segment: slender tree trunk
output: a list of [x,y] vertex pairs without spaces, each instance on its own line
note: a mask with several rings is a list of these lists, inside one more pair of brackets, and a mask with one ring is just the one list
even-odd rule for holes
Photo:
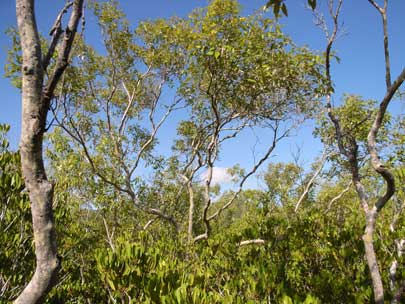
[[189,194],[189,206],[188,225],[188,242],[191,242],[193,237],[193,225],[194,207],[194,194],[192,186],[191,180],[188,180],[187,185],[188,190]]
[[[56,66],[48,82],[44,85],[44,71],[47,66],[42,60],[41,46],[35,18],[34,5],[34,0],[16,0],[16,13],[21,42],[23,60],[22,65],[22,127],[20,143],[20,148],[22,171],[26,187],[29,193],[31,205],[36,261],[35,273],[26,287],[14,302],[18,304],[41,303],[48,292],[56,282],[57,272],[60,263],[57,254],[57,248],[55,232],[55,226],[52,207],[53,195],[53,184],[47,180],[43,159],[43,137],[46,127],[46,120],[49,106],[55,87],[67,65],[67,61],[83,6],[83,0],[74,0],[73,11],[60,48]],[[59,20],[57,34],[54,34],[52,45],[57,42],[62,31]],[[54,48],[47,52],[51,56],[54,51]],[[66,11],[64,9],[58,17]]]
[[363,236],[363,242],[364,242],[366,258],[372,281],[374,296],[375,303],[380,304],[384,304],[384,291],[383,284],[374,247],[373,242],[373,237],[375,228],[376,220],[377,215],[378,215],[376,207],[374,207],[366,213],[366,225],[365,232]]

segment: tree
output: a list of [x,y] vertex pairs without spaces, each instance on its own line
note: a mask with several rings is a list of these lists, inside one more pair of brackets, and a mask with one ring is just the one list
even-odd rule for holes
[[[212,176],[205,185],[204,206],[202,210],[206,233],[200,234],[200,239],[208,237],[211,221],[233,202],[248,177],[252,175],[269,156],[278,141],[287,135],[296,122],[312,112],[316,103],[316,95],[322,91],[323,84],[320,57],[303,48],[295,46],[273,21],[260,15],[242,17],[237,1],[214,1],[205,9],[196,10],[187,18],[160,19],[152,22],[142,22],[134,32],[130,31],[128,22],[114,1],[93,5],[104,37],[107,54],[101,55],[83,43],[78,43],[76,52],[79,59],[65,73],[72,81],[61,83],[55,118],[64,133],[56,131],[52,139],[55,146],[64,141],[62,137],[67,134],[71,154],[85,159],[79,171],[89,172],[86,178],[92,182],[78,184],[78,188],[90,186],[83,192],[85,201],[92,202],[96,208],[108,207],[113,200],[120,201],[126,206],[134,205],[138,211],[133,219],[141,214],[149,218],[144,226],[156,217],[179,229],[178,218],[172,215],[178,213],[173,206],[182,206],[185,188],[189,196],[189,214],[188,233],[191,240],[194,213],[193,188],[198,188],[197,176],[205,169],[211,173],[218,158],[222,144],[233,139],[248,128],[266,128],[271,132],[268,151],[252,170],[245,173],[233,198],[214,214],[209,214],[212,200]],[[154,154],[154,148],[158,140],[157,133],[168,117],[179,107],[186,118],[177,127],[178,135],[174,150],[177,155],[177,174],[168,171],[179,186],[179,193],[169,200],[162,194],[166,187],[152,189],[139,174],[145,168],[162,170],[167,162]],[[162,99],[168,87],[175,87],[176,91],[173,101]],[[65,163],[70,158],[53,155],[54,159]]]
[[[325,53],[325,67],[327,80],[329,84],[329,93],[326,98],[326,106],[329,118],[334,128],[334,136],[340,155],[345,158],[352,177],[353,184],[357,193],[366,218],[365,229],[363,236],[367,262],[372,280],[375,303],[384,303],[384,289],[374,243],[374,237],[377,219],[383,209],[395,193],[395,181],[394,176],[390,169],[383,164],[377,144],[377,135],[381,135],[384,123],[387,118],[387,109],[394,95],[405,80],[405,69],[398,75],[393,83],[391,79],[391,70],[388,44],[387,19],[387,0],[384,1],[384,6],[380,7],[376,1],[368,0],[378,11],[382,17],[384,38],[386,93],[378,108],[370,115],[365,114],[361,115],[361,111],[356,111],[358,117],[350,117],[349,123],[352,127],[348,128],[348,123],[339,116],[339,112],[334,109],[331,102],[331,97],[333,93],[332,80],[330,71],[331,51],[339,30],[338,20],[343,1],[339,0],[336,5],[333,0],[329,2],[329,8],[334,26],[332,32],[325,31],[327,42]],[[386,185],[385,193],[378,196],[373,204],[365,188],[363,179],[360,173],[361,167],[361,157],[359,147],[360,140],[364,143],[373,168],[383,179]],[[321,26],[326,30],[325,20],[320,16]]]
[[[47,52],[43,54],[41,48],[41,43],[35,19],[34,0],[16,0],[16,7],[17,20],[20,37],[22,53],[22,126],[20,149],[22,170],[26,187],[29,193],[33,226],[33,232],[35,245],[36,265],[35,272],[31,280],[15,301],[15,303],[40,303],[56,281],[57,271],[60,262],[57,256],[57,249],[52,206],[53,196],[53,184],[47,179],[43,159],[43,136],[47,128],[47,115],[56,86],[68,64],[69,56],[79,22],[82,14],[83,0],[76,0],[67,4],[59,14],[51,31],[52,38]],[[72,6],[72,11],[67,27],[63,31],[61,22],[62,16]],[[52,59],[57,49],[57,57],[50,70]],[[49,76],[48,78],[44,77],[46,70]]]
[[[169,41],[185,50],[187,57],[180,79],[180,93],[185,99],[191,110],[190,118],[181,122],[178,128],[178,138],[175,148],[184,166],[181,172],[188,187],[190,199],[193,194],[192,185],[201,170],[207,170],[203,179],[204,191],[204,205],[200,213],[205,227],[204,232],[194,237],[194,241],[208,239],[211,229],[211,222],[233,203],[241,191],[247,179],[256,172],[269,157],[280,140],[287,136],[298,120],[307,118],[312,112],[317,101],[316,94],[322,94],[323,80],[319,58],[307,49],[295,46],[289,38],[283,35],[278,25],[272,20],[257,14],[246,17],[241,17],[239,4],[235,1],[212,1],[206,9],[196,10],[187,21],[174,20],[163,27],[169,30],[158,40],[156,48],[161,44],[166,45]],[[265,128],[269,132],[268,145],[263,154],[247,172],[240,170],[237,188],[227,202],[212,212],[213,198],[211,192],[213,184],[212,179],[215,164],[220,156],[221,146],[245,132],[249,128]],[[149,33],[162,30],[162,21],[143,25]],[[190,200],[189,219],[192,219],[193,204]],[[189,240],[191,232],[192,221],[189,221]]]

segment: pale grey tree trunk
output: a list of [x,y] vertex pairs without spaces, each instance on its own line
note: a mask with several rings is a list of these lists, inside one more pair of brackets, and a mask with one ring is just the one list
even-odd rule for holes
[[384,304],[384,291],[383,284],[379,268],[378,261],[375,251],[374,246],[373,239],[376,222],[377,215],[378,215],[376,207],[374,207],[366,213],[366,225],[365,232],[363,236],[363,241],[365,248],[365,254],[368,266],[372,280],[373,289],[374,293],[374,299],[375,303]]
[[35,19],[34,0],[16,0],[16,11],[18,27],[20,36],[23,60],[22,65],[22,126],[20,144],[20,150],[23,176],[30,197],[36,260],[36,268],[33,277],[14,303],[40,303],[55,283],[59,264],[55,232],[55,226],[52,207],[53,193],[53,184],[47,179],[43,159],[43,137],[46,127],[46,120],[49,106],[57,83],[66,68],[71,47],[80,17],[82,13],[83,0],[77,0],[67,5],[57,18],[54,28],[51,47],[46,57],[54,52],[56,44],[62,32],[59,16],[67,11],[65,10],[73,5],[73,9],[68,26],[65,30],[64,38],[60,45],[58,57],[55,67],[48,81],[44,84],[44,73],[49,62],[43,62],[39,36]]

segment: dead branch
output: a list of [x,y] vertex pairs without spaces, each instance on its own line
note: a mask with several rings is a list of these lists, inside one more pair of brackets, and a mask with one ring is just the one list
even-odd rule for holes
[[294,209],[295,213],[297,212],[300,205],[307,195],[309,191],[313,185],[315,180],[321,172],[327,159],[330,155],[332,153],[328,153],[324,152],[320,161],[320,163],[317,170],[314,173],[311,178],[306,185],[304,190],[302,194],[296,204]]
[[113,240],[115,229],[110,233],[107,222],[106,221],[104,217],[103,216],[103,221],[106,233],[107,240],[106,238],[107,243],[111,246],[112,251],[115,251],[114,241]]
[[265,243],[266,242],[262,239],[255,239],[251,240],[248,240],[242,241],[237,245],[240,247],[250,245],[264,245]]
[[325,214],[329,212],[333,204],[334,203],[340,199],[345,193],[349,191],[353,182],[354,181],[350,181],[346,188],[341,191],[338,195],[331,199],[331,201],[329,203],[327,208],[324,213],[326,213]]
[[147,222],[143,227],[143,230],[147,230],[149,227],[151,225],[159,219],[159,217],[157,216]]

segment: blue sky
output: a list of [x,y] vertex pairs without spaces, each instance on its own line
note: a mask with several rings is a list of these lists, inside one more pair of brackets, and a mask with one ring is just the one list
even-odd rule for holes
[[[337,41],[335,49],[341,60],[340,64],[334,63],[332,69],[336,91],[335,99],[337,103],[344,92],[361,95],[366,98],[381,99],[385,92],[384,67],[384,55],[383,51],[381,19],[376,10],[365,0],[346,0],[343,6],[341,15],[346,34]],[[284,27],[284,32],[291,36],[297,45],[306,45],[315,50],[323,50],[325,45],[324,36],[320,29],[314,27],[312,13],[304,7],[306,0],[287,0],[289,16],[280,20]],[[146,1],[122,0],[120,2],[133,27],[141,20],[159,17],[167,17],[175,15],[186,16],[193,8],[207,5],[207,0],[150,0]],[[389,7],[389,25],[392,72],[394,78],[405,65],[405,17],[405,1],[392,0]],[[291,160],[291,152],[296,150],[298,145],[301,149],[303,163],[308,165],[313,158],[320,153],[322,148],[319,142],[312,137],[313,123],[309,122],[304,124],[294,137],[279,145],[273,161],[286,161]],[[21,100],[18,90],[12,87],[8,79],[1,77],[0,82],[1,101],[0,122],[11,124],[10,139],[14,148],[18,145],[20,126]],[[252,136],[250,134],[225,147],[220,166],[227,167],[239,162],[243,165],[248,167],[251,162],[251,148],[246,144],[246,140]],[[11,0],[0,0],[0,7],[0,64],[4,66],[6,59],[6,50],[10,43],[8,37],[3,33],[7,28],[15,25],[15,2]],[[48,32],[58,11],[64,4],[64,0],[36,0],[36,6],[38,27],[44,35]],[[100,44],[94,18],[88,14],[85,37],[92,44]],[[245,15],[263,6],[266,0],[242,0]],[[396,101],[391,105],[391,110],[397,113],[403,113],[404,107],[400,101]],[[258,132],[257,136],[265,141],[266,133]],[[324,4],[319,7],[324,10],[326,1],[318,0]]]

